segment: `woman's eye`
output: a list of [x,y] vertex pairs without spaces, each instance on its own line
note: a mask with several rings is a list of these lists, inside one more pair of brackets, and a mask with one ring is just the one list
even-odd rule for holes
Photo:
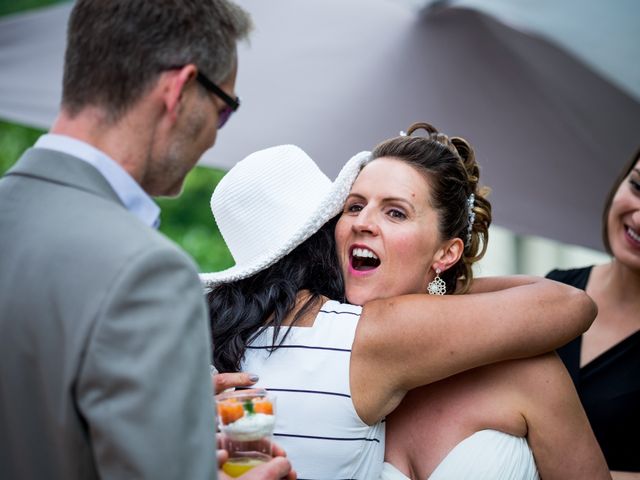
[[398,219],[402,219],[406,218],[406,217],[405,213],[400,210],[396,209],[392,209],[387,213],[393,218]]
[[640,192],[640,180],[634,179],[633,178],[629,180],[629,182],[632,188],[638,192]]
[[362,206],[359,204],[349,204],[345,206],[345,211],[348,212],[356,212],[356,213],[362,210]]

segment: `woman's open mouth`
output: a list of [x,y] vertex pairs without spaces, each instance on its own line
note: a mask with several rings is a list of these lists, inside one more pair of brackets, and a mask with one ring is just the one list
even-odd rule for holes
[[374,252],[367,248],[359,247],[352,248],[350,257],[351,267],[357,271],[368,271],[377,268],[381,263],[378,257]]

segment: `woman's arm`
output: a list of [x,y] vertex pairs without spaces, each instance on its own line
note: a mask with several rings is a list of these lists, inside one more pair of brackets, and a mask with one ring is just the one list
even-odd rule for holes
[[511,275],[507,276],[482,277],[474,279],[474,280],[467,294],[482,293],[487,293],[496,292],[520,286],[530,285],[533,283],[539,283],[541,280],[554,282],[548,285],[568,285],[551,279],[536,276],[524,275]]
[[528,427],[528,440],[533,452],[541,479],[611,479],[605,459],[594,435],[569,375],[557,355],[553,353],[536,358],[526,363],[525,370],[514,381],[514,386],[521,385],[522,401],[526,403],[523,410]]
[[612,477],[613,480],[640,480],[640,472],[629,472],[615,471],[611,471]]
[[583,332],[590,326],[597,312],[594,302],[581,290],[543,278],[526,276],[514,276],[477,280],[473,293],[462,295],[433,296],[429,295],[410,295],[373,301],[364,306],[352,350],[350,379],[354,403],[362,419],[368,422],[376,421],[394,409],[408,390],[475,367],[499,361],[537,355],[557,348]]

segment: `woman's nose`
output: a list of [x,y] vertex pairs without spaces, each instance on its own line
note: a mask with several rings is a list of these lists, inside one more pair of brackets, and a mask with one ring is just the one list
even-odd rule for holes
[[367,233],[373,235],[379,235],[379,227],[374,215],[368,210],[364,209],[358,215],[356,219],[353,224],[353,230],[357,233]]

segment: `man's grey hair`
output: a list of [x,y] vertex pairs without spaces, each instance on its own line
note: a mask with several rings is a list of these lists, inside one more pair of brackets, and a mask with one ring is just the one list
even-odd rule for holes
[[237,61],[237,42],[247,38],[252,25],[249,14],[230,0],[77,0],[71,14],[68,26],[63,85],[63,106],[72,116],[87,106],[96,106],[107,112],[109,120],[115,121],[132,106],[154,82],[162,71],[194,63],[200,71],[217,84],[228,78]]

